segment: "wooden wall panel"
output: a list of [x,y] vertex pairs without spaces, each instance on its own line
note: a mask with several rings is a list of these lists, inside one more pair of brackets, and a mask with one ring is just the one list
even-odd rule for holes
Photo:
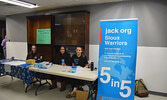
[[36,30],[39,29],[51,28],[51,16],[35,16],[31,17],[28,17],[27,20],[27,38],[28,36],[27,40],[29,44],[36,44]]
[[48,45],[37,45],[38,50],[43,59],[43,61],[50,61],[51,63],[52,59],[52,46]]
[[89,59],[89,13],[85,13],[85,53],[88,59]]
[[71,44],[84,46],[85,43],[83,42],[85,42],[84,37],[85,39],[84,33],[85,35],[84,31],[85,33],[85,23],[84,14],[86,13],[74,13],[76,14],[72,14],[71,29],[72,37]]

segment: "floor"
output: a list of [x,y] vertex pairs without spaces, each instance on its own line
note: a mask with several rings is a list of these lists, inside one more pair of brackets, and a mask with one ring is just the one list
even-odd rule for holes
[[[58,88],[51,90],[49,90],[47,85],[41,88],[38,94],[38,96],[35,96],[34,91],[35,88],[31,88],[26,94],[24,91],[24,86],[22,81],[15,78],[12,81],[11,77],[7,76],[3,76],[5,77],[0,77],[0,100],[75,100],[75,98],[67,99],[65,98],[67,97],[65,97],[68,91],[69,90],[63,91],[65,92],[60,92],[59,89],[59,85],[58,83]],[[149,97],[145,98],[143,98],[135,97],[135,100],[167,100],[167,97],[158,96],[154,95],[149,95]],[[67,86],[67,88],[70,88],[70,86]]]

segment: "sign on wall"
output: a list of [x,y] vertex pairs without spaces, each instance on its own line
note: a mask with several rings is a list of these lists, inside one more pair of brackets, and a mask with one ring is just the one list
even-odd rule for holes
[[101,20],[100,23],[100,35],[99,56],[98,77],[98,91],[97,100],[134,100],[134,96],[135,78],[136,63],[137,43],[137,34],[138,20],[136,19],[117,19],[113,20]]
[[51,29],[37,29],[36,43],[39,44],[51,44]]

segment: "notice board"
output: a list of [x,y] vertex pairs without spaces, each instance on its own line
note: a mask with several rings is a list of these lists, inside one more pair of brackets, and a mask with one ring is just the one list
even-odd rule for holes
[[36,39],[36,43],[39,44],[51,44],[51,29],[49,28],[47,29],[37,29],[37,33],[36,36],[37,34]]

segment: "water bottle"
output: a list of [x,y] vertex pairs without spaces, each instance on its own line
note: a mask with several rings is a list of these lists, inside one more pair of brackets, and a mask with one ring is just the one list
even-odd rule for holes
[[95,70],[94,69],[94,62],[91,62],[91,71]]
[[65,61],[63,58],[61,61],[61,65],[64,65]]
[[72,66],[72,72],[71,70],[72,73],[76,73],[77,69],[77,66]]

